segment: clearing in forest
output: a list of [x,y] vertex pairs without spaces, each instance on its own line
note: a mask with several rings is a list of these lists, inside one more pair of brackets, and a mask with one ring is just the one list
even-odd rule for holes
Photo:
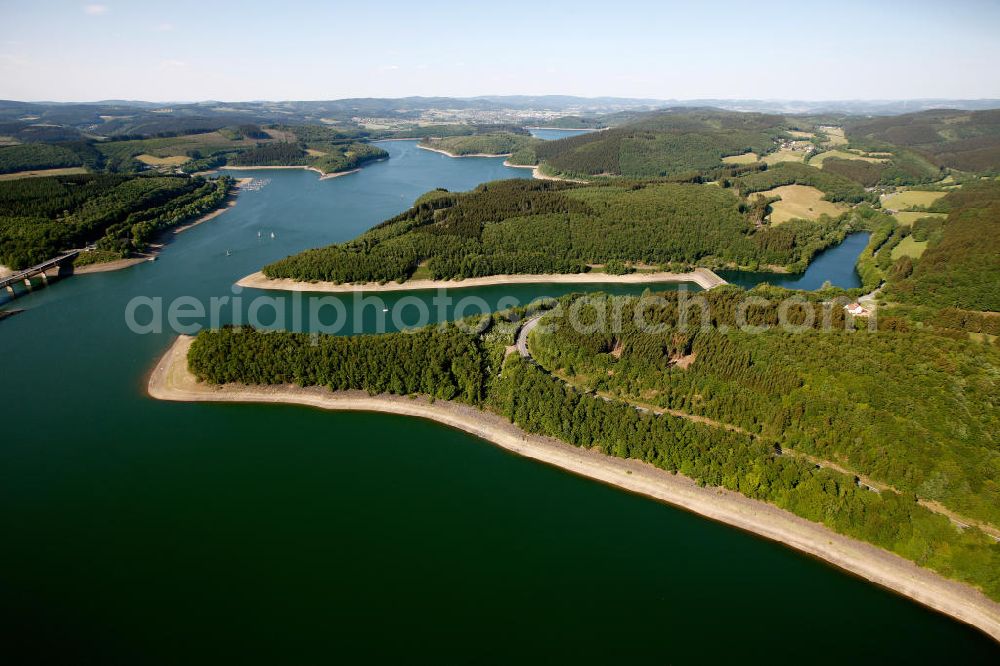
[[903,256],[908,256],[912,258],[919,258],[923,253],[927,246],[927,241],[918,241],[911,235],[903,239],[896,247],[892,249],[891,257],[894,261]]
[[32,170],[23,171],[4,174],[0,174],[0,181],[20,179],[23,178],[55,176],[82,174],[89,173],[85,167],[67,167],[65,168],[59,168]]
[[769,217],[771,225],[778,225],[793,219],[802,219],[815,220],[824,214],[835,218],[850,208],[846,205],[823,200],[824,193],[820,190],[810,186],[794,185],[778,187],[758,194],[756,196],[772,197],[779,196],[781,200],[771,204],[772,211]]
[[855,160],[876,163],[884,163],[889,161],[888,159],[866,155],[862,153],[849,152],[838,150],[829,150],[813,156],[809,161],[809,164],[818,168],[822,168],[822,162],[829,158],[837,158],[847,160]]
[[883,208],[893,210],[905,210],[917,207],[928,207],[933,205],[936,201],[945,196],[946,192],[934,192],[926,191],[909,190],[896,192],[882,197],[882,204]]
[[750,164],[758,161],[759,159],[758,154],[752,152],[742,154],[724,157],[722,158],[722,162],[726,164]]
[[944,213],[937,213],[917,211],[897,211],[892,214],[893,216],[899,224],[909,226],[913,224],[916,220],[927,217],[944,218],[948,216]]
[[159,167],[166,166],[179,166],[189,161],[190,157],[182,155],[162,157],[158,157],[150,154],[137,155],[135,159],[149,166]]
[[782,162],[802,162],[806,154],[805,152],[782,149],[781,150],[765,155],[762,161],[769,165],[776,164]]
[[824,126],[819,128],[827,137],[826,145],[833,146],[840,146],[847,145],[848,141],[842,128],[829,126]]

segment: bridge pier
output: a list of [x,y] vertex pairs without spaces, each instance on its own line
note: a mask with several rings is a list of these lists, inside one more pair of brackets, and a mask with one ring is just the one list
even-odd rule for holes
[[12,284],[7,284],[6,288],[8,292],[11,297],[12,298],[16,297],[16,293]]
[[26,277],[25,279],[24,277],[24,283],[26,287],[30,290],[32,289],[32,285],[30,281],[30,278]]

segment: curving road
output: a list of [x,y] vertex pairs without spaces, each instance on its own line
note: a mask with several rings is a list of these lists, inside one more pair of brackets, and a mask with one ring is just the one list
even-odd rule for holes
[[[743,428],[673,409],[643,407],[617,398],[593,392],[588,394],[605,401],[629,405],[639,412],[660,415],[665,414],[741,433],[748,434]],[[931,511],[946,516],[953,523],[963,529],[973,524],[996,541],[1000,543],[1000,530],[989,524],[968,519],[934,503],[918,499],[918,502]],[[891,488],[868,480],[857,473],[825,460],[786,449],[785,452],[792,455],[804,457],[818,467],[828,467],[842,473],[858,477],[858,485],[872,492],[879,493],[880,489]],[[537,325],[545,312],[534,315],[525,321],[517,335],[516,348],[521,356],[548,373],[531,355],[527,344],[529,334]],[[579,388],[568,382],[563,382],[577,392]]]
[[521,327],[516,340],[516,347],[519,354],[523,357],[529,360],[533,360],[527,345],[528,336],[540,320],[544,313],[539,313],[526,320]]

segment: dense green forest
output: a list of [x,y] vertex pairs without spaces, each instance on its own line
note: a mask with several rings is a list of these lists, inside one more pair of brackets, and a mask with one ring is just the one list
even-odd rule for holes
[[789,162],[778,164],[765,170],[759,170],[732,180],[732,185],[738,189],[742,195],[765,191],[776,187],[795,184],[811,186],[823,191],[827,200],[851,203],[872,200],[873,196],[865,191],[861,185],[841,175],[828,172],[825,168],[821,170],[809,165]]
[[[926,499],[935,500],[965,515],[1000,524],[1000,407],[1000,351],[995,346],[944,337],[922,330],[898,331],[894,321],[883,320],[879,331],[857,330],[845,325],[842,305],[825,306],[819,298],[791,309],[792,323],[807,330],[790,333],[778,328],[778,303],[789,294],[777,289],[752,292],[773,302],[747,312],[747,324],[772,328],[768,331],[740,330],[737,307],[746,293],[732,286],[701,293],[692,305],[673,292],[643,310],[645,321],[663,326],[655,332],[637,327],[634,317],[623,317],[620,326],[589,333],[597,311],[634,313],[638,300],[631,297],[595,297],[578,305],[584,327],[575,327],[555,316],[545,333],[532,333],[532,351],[543,367],[563,373],[585,390],[597,390],[630,401],[691,413],[738,427],[780,447],[817,456]],[[701,303],[706,304],[711,317],[703,327]],[[687,312],[687,326],[680,323],[682,312]],[[687,368],[677,360],[694,360]]]
[[835,158],[827,158],[822,165],[823,172],[840,176],[856,182],[864,187],[872,187],[880,183],[887,168],[885,164],[858,160]]
[[390,138],[397,139],[417,139],[440,138],[502,133],[530,136],[529,132],[519,125],[501,124],[497,123],[475,124],[454,123],[452,124],[428,124],[398,129],[376,131],[372,132],[372,139]]
[[327,335],[315,337],[308,334],[281,332],[259,332],[250,328],[226,328],[201,333],[190,347],[188,358],[190,369],[200,378],[214,383],[277,384],[293,383],[305,386],[325,386],[333,390],[365,390],[372,394],[385,393],[404,394],[421,393],[444,399],[455,399],[478,405],[484,396],[485,387],[483,351],[475,338],[450,325],[443,330],[436,327],[413,332],[348,337]]
[[36,169],[75,167],[84,165],[83,159],[74,151],[64,146],[40,143],[6,146],[0,147],[0,173],[12,173]]
[[886,295],[890,300],[914,305],[980,311],[1000,312],[1000,226],[1000,182],[989,180],[966,184],[960,189],[951,192],[936,204],[937,208],[949,211],[946,222],[926,220],[912,231],[928,241],[927,251],[908,269],[904,258],[898,259],[894,278],[891,282]]
[[935,110],[901,115],[859,119],[848,122],[845,129],[853,146],[875,149],[885,146],[898,146],[908,148],[936,165],[972,172],[1000,173],[1000,110],[970,111]]
[[240,153],[227,161],[230,166],[275,166],[304,164],[307,153],[298,144],[285,142],[277,142],[275,143],[263,144]]
[[480,134],[465,136],[459,136],[436,139],[425,139],[420,142],[421,146],[443,151],[458,156],[479,154],[494,155],[517,155],[519,159],[516,163],[521,164],[534,164],[534,153],[536,146],[543,142],[528,135],[505,132],[500,133]]
[[654,115],[632,123],[597,133],[584,134],[544,143],[536,147],[537,159],[554,173],[578,177],[609,175],[636,178],[664,177],[705,171],[719,166],[723,157],[752,151],[761,154],[775,148],[775,141],[784,135],[785,118],[763,114],[726,112],[714,110],[692,111],[673,111]]
[[817,251],[842,239],[850,225],[824,218],[818,221],[796,220],[775,227],[755,225],[740,199],[729,189],[708,185],[634,181],[587,186],[548,181],[509,180],[484,184],[469,193],[455,194],[437,191],[420,199],[414,207],[346,243],[308,251],[264,267],[267,277],[332,282],[405,281],[422,265],[435,280],[515,273],[562,273],[587,271],[589,265],[616,261],[657,266],[698,264],[711,266],[736,265],[744,266],[785,265],[801,271]]
[[359,141],[363,134],[352,131],[345,131],[323,126],[274,127],[283,139],[265,143],[259,143],[254,147],[237,153],[226,161],[231,166],[311,166],[325,173],[333,173],[355,169],[370,161],[387,158],[388,153],[381,148]]
[[[641,413],[628,404],[584,394],[515,354],[504,359],[504,349],[513,342],[517,326],[510,313],[499,313],[484,335],[429,328],[418,332],[347,338],[322,336],[314,343],[308,334],[230,329],[201,332],[190,349],[189,368],[204,381],[268,384],[290,383],[403,394],[420,393],[455,399],[498,412],[527,431],[556,437],[576,446],[593,447],[608,455],[638,459],[695,479],[700,485],[724,487],[773,504],[850,536],[876,544],[944,574],[977,585],[993,598],[1000,599],[1000,547],[976,529],[958,530],[947,519],[915,503],[913,494],[865,490],[850,476],[787,453],[763,435],[736,432],[674,416]],[[880,344],[868,333],[832,333],[828,342],[815,340],[825,334],[805,335],[808,342],[822,346],[788,369],[777,361],[761,368],[754,365],[759,355],[802,344],[782,335],[749,348],[739,334],[731,337],[713,330],[684,343],[670,333],[650,341],[631,340],[618,363],[634,365],[636,376],[648,374],[667,387],[676,377],[665,358],[691,344],[703,354],[689,370],[688,386],[710,385],[717,374],[741,387],[774,377],[785,388],[796,386],[801,372],[818,372],[849,404],[833,405],[834,397],[824,397],[822,409],[839,418],[852,407],[862,415],[850,415],[852,424],[864,422],[866,406],[858,405],[854,382],[865,382],[863,364],[882,355],[895,356],[890,340]],[[975,365],[981,350],[950,343],[926,363],[936,373],[945,358],[979,381],[997,381]],[[806,409],[762,399],[746,401],[764,410],[758,416],[763,423],[776,409],[787,411],[787,420],[816,425],[823,419]],[[924,403],[940,414],[953,399],[943,390],[929,392]],[[854,447],[852,431],[828,428],[851,436],[851,442],[830,441],[832,433],[822,432],[825,454],[837,446]],[[559,334],[534,333],[531,346],[557,347]],[[577,351],[581,364],[598,362],[607,341],[595,341],[591,357]],[[825,366],[832,349],[848,353],[850,360],[832,369]],[[928,487],[952,489],[956,471],[949,468],[947,478],[934,477]],[[722,409],[733,393],[706,396],[708,403]],[[878,396],[892,397],[903,381],[878,390]],[[1000,361],[994,351],[986,360],[998,368]],[[978,403],[987,417],[990,406],[980,398]],[[765,320],[771,315],[761,311],[754,320]],[[750,425],[752,413],[738,415]]]
[[[83,166],[95,172],[128,173],[154,169],[192,173],[213,169],[226,164],[241,166],[313,166],[327,173],[353,169],[369,161],[386,157],[386,151],[366,143],[369,134],[363,130],[345,129],[306,125],[300,126],[241,124],[210,131],[206,130],[190,133],[165,132],[158,136],[119,136],[103,140],[90,139],[58,143],[35,143],[0,147],[0,173],[10,173],[27,170]],[[189,160],[182,164],[168,163],[163,167],[151,167],[137,158],[148,155],[157,158],[176,157]]]
[[222,205],[231,190],[232,180],[226,177],[213,181],[183,176],[151,176],[89,174],[0,181],[0,263],[13,268],[23,268],[55,256],[61,251],[95,243],[99,249],[120,257],[143,250],[157,231],[200,216]]
[[539,120],[538,125],[543,128],[564,129],[602,129],[608,126],[603,119],[596,117],[570,116],[563,116],[558,118]]

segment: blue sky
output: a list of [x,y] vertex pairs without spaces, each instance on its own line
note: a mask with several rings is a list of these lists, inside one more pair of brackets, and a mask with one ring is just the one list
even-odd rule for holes
[[377,0],[349,2],[166,0],[0,0],[0,99],[79,101],[116,98],[174,101],[184,100],[325,99],[360,96],[519,94],[559,94],[670,98],[844,99],[961,98],[1000,97],[1000,3],[995,0],[938,1],[738,2],[719,0],[675,2],[516,0],[492,3]]

